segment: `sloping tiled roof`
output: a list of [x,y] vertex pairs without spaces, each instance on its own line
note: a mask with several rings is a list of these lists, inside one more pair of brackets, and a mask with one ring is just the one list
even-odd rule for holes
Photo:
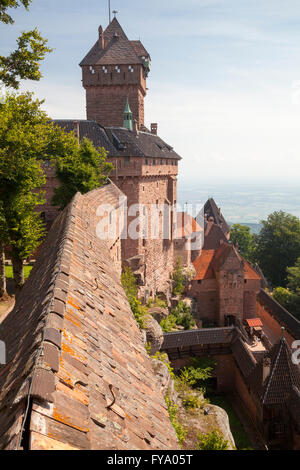
[[128,156],[136,156],[153,158],[181,160],[181,158],[173,149],[173,148],[163,141],[160,137],[149,132],[139,132],[138,135],[124,128],[105,128],[99,125],[95,121],[87,120],[52,120],[55,124],[61,127],[67,132],[75,131],[77,121],[79,125],[79,138],[81,139],[85,137],[91,140],[96,147],[104,147],[107,151],[109,157]]
[[215,253],[215,250],[202,250],[201,254],[200,255],[193,263],[193,265],[196,271],[196,276],[195,274],[194,280],[212,279],[215,277],[214,274],[212,266],[212,261],[214,257]]
[[119,142],[122,145],[119,148],[119,154],[123,156],[131,156],[154,157],[164,159],[173,159],[180,160],[181,158],[173,149],[173,148],[166,143],[157,135],[147,132],[140,132],[136,135],[135,133],[123,128],[109,127],[111,128],[105,128],[107,135],[112,143],[116,146]]
[[211,198],[205,203],[203,211],[206,216],[207,221],[211,216],[214,220],[214,223],[220,226],[225,234],[227,234],[230,232],[230,228],[225,219],[219,208],[217,206],[213,198]]
[[94,45],[81,62],[79,66],[90,65],[118,65],[127,64],[131,65],[138,64],[142,64],[141,56],[149,56],[149,55],[143,46],[140,41],[129,41],[117,19],[115,17],[104,32],[104,49],[100,49],[98,40]]
[[149,57],[149,54],[143,45],[140,40],[131,40],[130,42],[136,53],[138,57]]
[[229,344],[232,340],[235,329],[234,327],[225,327],[223,328],[208,328],[168,333],[164,333],[164,340],[161,349],[165,351],[169,349],[187,347],[196,345],[213,344]]
[[243,258],[244,264],[244,278],[247,279],[257,280],[261,280],[261,278],[257,271],[244,259]]
[[187,213],[183,212],[177,212],[177,216],[176,233],[175,238],[179,238],[179,239],[187,237],[190,237],[193,233],[198,232],[202,232],[203,230],[193,217]]
[[148,357],[145,350],[141,333],[136,324],[110,255],[106,242],[96,237],[97,209],[102,200],[115,199],[116,195],[110,195],[110,185],[83,196],[78,193],[68,208],[62,212],[53,224],[30,276],[17,300],[15,308],[2,323],[0,329],[0,339],[6,342],[7,350],[7,366],[0,366],[0,449],[16,449],[20,440],[21,424],[24,423],[26,406],[28,406],[30,421],[25,423],[26,432],[31,431],[31,448],[38,449],[164,449],[177,448],[177,440]]
[[288,346],[284,337],[282,337],[280,341],[275,345],[267,356],[271,359],[271,365],[270,374],[264,385],[264,388],[262,396],[262,402],[267,405],[272,404],[279,404],[286,403],[293,391],[293,386],[300,390],[300,374],[299,367],[292,362],[291,357],[292,353]]
[[[247,378],[249,384],[261,402],[266,405],[287,404],[293,393],[293,387],[300,389],[300,374],[299,367],[291,362],[292,353],[283,336],[264,357],[260,360],[256,366],[251,372]],[[270,372],[263,383],[264,361],[270,360]]]
[[257,298],[258,302],[272,314],[280,324],[284,326],[290,333],[295,339],[300,339],[300,321],[298,320],[289,312],[277,302],[274,298],[269,295],[262,288],[259,293]]
[[246,319],[247,324],[251,327],[262,327],[263,325],[263,324],[260,318],[254,318],[250,319]]
[[236,255],[243,265],[245,279],[260,280],[260,277],[256,271],[252,268],[250,264],[237,253],[232,245],[228,243],[222,243],[217,250],[213,250],[203,249],[201,253],[197,259],[193,263],[196,273],[194,280],[213,279],[215,278],[215,272],[219,271],[223,263],[233,250],[236,254]]
[[77,122],[79,126],[79,138],[81,139],[85,137],[91,140],[96,148],[100,147],[104,147],[108,152],[108,156],[117,156],[119,155],[118,151],[110,141],[107,136],[105,130],[94,121],[88,120],[53,120],[54,124],[63,128],[67,132],[71,132],[75,130]]

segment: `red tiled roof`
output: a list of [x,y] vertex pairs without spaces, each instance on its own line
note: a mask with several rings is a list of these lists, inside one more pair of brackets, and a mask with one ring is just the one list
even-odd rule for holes
[[[215,278],[215,271],[218,271],[226,259],[233,250],[235,250],[233,246],[228,243],[222,243],[217,250],[213,250],[203,249],[200,255],[193,263],[196,273],[194,280],[211,279]],[[236,252],[238,257],[244,264],[244,275],[245,279],[261,280],[261,279],[257,272],[251,267],[249,263],[245,260]]]
[[245,279],[254,280],[261,280],[261,277],[254,268],[252,268],[250,264],[244,259],[244,275]]
[[250,327],[262,327],[263,325],[263,324],[260,318],[255,318],[251,319],[246,319],[246,321]]
[[215,253],[215,250],[202,250],[202,252],[200,256],[193,262],[193,265],[196,271],[196,276],[195,274],[194,280],[198,280],[214,278],[214,273],[212,267],[212,261],[214,257]]
[[148,57],[149,55],[149,54],[143,45],[140,40],[131,40],[130,42],[133,47],[135,51],[138,56],[139,57],[143,57],[141,56]]
[[21,423],[25,421],[25,411],[29,403],[30,429],[30,449],[103,449],[128,450],[178,449],[176,436],[170,421],[164,400],[143,343],[142,335],[135,321],[105,240],[98,239],[96,229],[99,219],[95,212],[103,200],[114,202],[118,195],[113,187],[106,186],[85,195],[77,194],[70,205],[56,219],[41,249],[39,256],[28,280],[18,298],[14,309],[3,321],[0,328],[0,339],[7,344],[7,363],[11,363],[11,367],[6,369],[0,365],[0,449],[17,449],[20,438]]

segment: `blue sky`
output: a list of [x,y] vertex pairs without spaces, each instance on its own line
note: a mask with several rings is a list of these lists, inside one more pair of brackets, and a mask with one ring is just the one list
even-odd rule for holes
[[[152,67],[148,82],[149,91],[146,100],[146,124],[158,122],[160,135],[183,156],[180,166],[180,182],[199,181],[209,178],[214,181],[249,180],[269,180],[288,181],[300,178],[300,0],[167,0],[161,1],[111,0],[112,9],[119,10],[118,19],[130,39],[141,39],[151,55]],[[44,77],[40,83],[25,82],[21,89],[30,89],[46,100],[44,106],[52,118],[85,118],[85,98],[81,83],[81,72],[78,64],[95,41],[99,24],[106,26],[108,22],[107,0],[34,0],[29,12],[21,8],[13,11],[15,26],[0,25],[1,55],[12,50],[19,32],[37,26],[55,50],[47,58],[43,66]]]

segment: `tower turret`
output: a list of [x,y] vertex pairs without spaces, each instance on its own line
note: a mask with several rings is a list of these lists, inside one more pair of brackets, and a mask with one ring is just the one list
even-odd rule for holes
[[123,126],[123,112],[128,97],[132,112],[132,120],[136,120],[139,126],[144,125],[144,98],[146,94],[146,81],[150,68],[150,56],[140,41],[132,41],[128,39],[117,19],[114,18],[104,32],[100,25],[98,39],[81,63],[83,87],[86,91],[86,97],[87,119],[94,120],[104,126]]
[[128,99],[127,97],[124,113],[123,127],[131,131],[133,130],[132,116],[132,112],[130,108]]

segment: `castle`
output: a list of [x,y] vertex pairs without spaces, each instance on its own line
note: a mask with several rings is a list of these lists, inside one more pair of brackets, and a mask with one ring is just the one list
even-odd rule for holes
[[[146,82],[150,67],[150,56],[140,41],[129,40],[115,17],[105,31],[100,26],[96,43],[81,62],[83,86],[86,90],[87,120],[54,120],[55,124],[69,132],[74,131],[79,140],[86,136],[98,147],[104,147],[114,168],[106,185],[85,195],[78,194],[61,214],[50,203],[57,182],[54,169],[46,162],[47,181],[45,187],[47,201],[43,208],[43,216],[49,227],[49,233],[41,249],[31,275],[20,295],[14,309],[0,326],[0,338],[7,343],[7,364],[0,366],[0,449],[106,449],[133,450],[175,449],[179,447],[165,405],[161,388],[144,347],[144,339],[135,322],[120,281],[123,266],[130,266],[138,282],[141,300],[160,293],[169,301],[172,288],[171,275],[178,257],[185,267],[193,266],[194,276],[186,286],[186,296],[193,300],[197,329],[165,334],[161,350],[166,352],[175,368],[183,367],[191,356],[211,355],[218,361],[213,380],[217,391],[234,394],[266,445],[276,448],[300,448],[300,372],[291,359],[293,341],[300,338],[300,323],[268,295],[263,288],[262,273],[244,259],[230,242],[230,227],[213,199],[209,199],[197,221],[188,214],[176,212],[178,163],[181,157],[157,135],[158,127],[154,122],[148,130],[144,121],[144,100],[147,89]],[[15,323],[21,327],[15,332]]]

